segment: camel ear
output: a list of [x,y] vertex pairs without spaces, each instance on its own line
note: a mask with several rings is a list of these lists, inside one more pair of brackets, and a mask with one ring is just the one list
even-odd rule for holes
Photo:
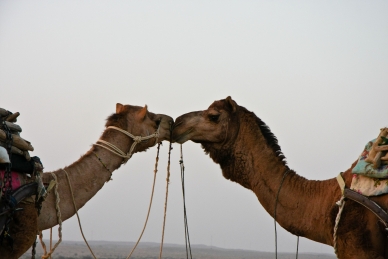
[[124,109],[124,105],[120,104],[122,103],[117,103],[116,106],[116,112],[117,114],[123,111]]
[[233,100],[231,100],[233,99],[229,96],[225,99],[226,103],[232,111],[233,113],[236,112],[237,108],[237,103]]
[[138,119],[140,120],[144,120],[147,114],[147,105],[145,105],[139,112],[137,115]]

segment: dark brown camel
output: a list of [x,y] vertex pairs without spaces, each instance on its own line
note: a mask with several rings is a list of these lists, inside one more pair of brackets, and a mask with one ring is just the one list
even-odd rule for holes
[[[78,209],[82,208],[104,185],[110,178],[113,171],[119,168],[122,164],[124,159],[102,147],[94,145],[88,152],[70,166],[64,168],[68,174],[72,185],[76,205]],[[14,240],[14,249],[12,252],[9,246],[5,241],[0,248],[0,259],[14,259],[18,258],[26,252],[32,245],[35,240],[38,230],[45,230],[58,224],[54,193],[52,190],[42,205],[41,213],[39,217],[33,203],[27,204],[20,203],[19,207],[25,209],[20,212],[16,212],[14,219],[10,227],[10,233]],[[142,152],[162,141],[170,139],[170,130],[173,120],[171,117],[161,114],[155,114],[148,111],[147,106],[144,107],[116,104],[116,112],[107,119],[106,127],[113,126],[124,130],[135,136],[148,136],[159,131],[158,139],[154,137],[140,142],[134,146],[133,153]],[[58,191],[60,199],[60,208],[63,221],[74,215],[75,211],[66,175],[62,168],[54,172],[58,180]],[[106,128],[100,139],[108,142],[114,145],[127,154],[135,140],[121,132],[111,128]],[[43,173],[43,178],[44,182],[49,182],[52,178],[51,173]]]
[[[188,113],[177,118],[174,125],[172,141],[182,143],[190,140],[196,143],[200,143],[205,152],[220,166],[224,177],[239,184],[255,193],[259,201],[269,214],[273,217],[277,193],[284,175],[287,171],[278,199],[276,217],[277,222],[290,233],[332,246],[335,221],[339,208],[335,203],[341,199],[341,191],[335,177],[327,180],[320,181],[308,180],[289,169],[276,138],[265,123],[252,112],[239,105],[229,97],[212,103],[207,110]],[[342,214],[337,233],[337,245],[339,259],[383,259],[387,248],[386,232],[375,215],[367,209],[355,202],[347,200]],[[386,210],[388,206],[388,195],[371,198]],[[346,185],[350,186],[352,176],[351,171],[355,163],[343,173]],[[334,172],[332,176],[337,176],[338,172]]]

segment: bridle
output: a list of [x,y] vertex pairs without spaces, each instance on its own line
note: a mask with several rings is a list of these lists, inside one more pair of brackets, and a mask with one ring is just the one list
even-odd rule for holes
[[[136,136],[120,128],[114,126],[110,126],[106,128],[109,129],[114,129],[121,132],[129,137],[133,139],[133,143],[130,148],[130,149],[127,154],[121,150],[116,146],[106,141],[100,139],[93,145],[99,146],[106,149],[111,152],[125,159],[123,161],[122,163],[126,163],[132,156],[133,155],[133,151],[136,145],[141,142],[152,138],[156,138],[156,143],[158,140],[159,136],[160,122],[157,129],[153,134],[144,137],[140,136]],[[97,143],[102,143],[100,144]]]

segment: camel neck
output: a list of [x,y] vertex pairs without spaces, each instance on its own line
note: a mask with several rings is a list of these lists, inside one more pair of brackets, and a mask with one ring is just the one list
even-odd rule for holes
[[[58,183],[58,190],[60,201],[59,205],[61,211],[62,221],[66,220],[76,213],[73,203],[73,196],[77,209],[80,209],[103,187],[106,182],[110,180],[112,172],[119,168],[123,162],[123,158],[101,147],[93,146],[90,150],[77,161],[66,167],[50,173],[44,173],[43,180],[52,179],[51,173],[56,175]],[[47,229],[58,224],[55,206],[56,203],[54,195],[54,190],[52,190],[42,205],[42,209],[38,221],[38,228],[41,230]],[[113,144],[126,153],[134,141],[120,132],[115,132],[104,133],[100,139]],[[72,196],[69,186],[69,180],[72,186],[73,194]]]
[[[253,191],[262,205],[269,214],[274,218],[275,205],[277,206],[276,221],[284,228],[288,231],[296,235],[304,237],[323,243],[330,244],[332,238],[331,233],[327,233],[324,229],[332,229],[326,225],[331,223],[331,209],[337,197],[333,196],[338,190],[334,179],[323,181],[316,181],[308,180],[298,175],[292,170],[291,171],[283,160],[283,156],[280,151],[275,149],[270,145],[268,140],[258,131],[253,134],[240,134],[245,129],[240,129],[240,133],[231,152],[229,162],[221,167],[226,178],[236,182]],[[315,222],[325,214],[326,222]],[[281,190],[279,189],[282,182]],[[278,191],[279,195],[277,200]]]

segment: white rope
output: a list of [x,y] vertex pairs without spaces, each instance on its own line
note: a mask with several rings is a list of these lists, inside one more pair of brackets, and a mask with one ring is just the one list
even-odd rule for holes
[[337,258],[339,258],[338,254],[337,245],[337,232],[339,223],[341,216],[342,213],[344,208],[345,202],[345,196],[342,196],[340,200],[337,202],[335,203],[339,206],[339,210],[335,221],[335,224],[333,236],[333,243],[334,251],[337,256]]
[[152,134],[144,137],[140,136],[135,136],[132,134],[120,128],[114,126],[110,126],[106,128],[114,129],[121,132],[126,135],[133,139],[133,143],[128,153],[124,152],[114,145],[106,141],[102,140],[98,140],[97,142],[101,143],[104,145],[98,144],[93,144],[102,147],[119,156],[123,158],[124,158],[123,164],[124,163],[125,163],[130,159],[133,154],[133,151],[136,145],[142,141],[147,140],[152,138],[156,138],[156,142],[158,141],[159,135],[159,129],[160,125],[159,123],[158,129]]

